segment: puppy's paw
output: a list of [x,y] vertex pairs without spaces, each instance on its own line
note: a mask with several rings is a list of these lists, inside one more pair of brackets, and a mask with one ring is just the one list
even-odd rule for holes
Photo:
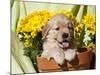
[[48,53],[44,51],[41,55],[41,57],[46,58],[49,62],[50,58],[50,57]]
[[60,64],[61,66],[64,62],[64,58],[65,60],[64,56],[65,57],[63,52],[56,52],[53,56],[54,59],[56,63]]
[[76,54],[76,50],[68,49],[69,50],[65,51],[64,50],[65,58],[67,61],[71,61],[75,58]]

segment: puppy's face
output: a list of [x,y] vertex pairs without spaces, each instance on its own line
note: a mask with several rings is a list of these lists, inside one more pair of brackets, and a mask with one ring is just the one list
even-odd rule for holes
[[62,48],[68,48],[69,47],[71,43],[73,38],[74,38],[74,33],[73,24],[71,20],[69,18],[62,14],[58,14],[60,15],[57,15],[50,19],[50,20],[47,24],[45,28],[44,26],[43,33],[43,37],[44,35],[46,39],[52,39],[58,41],[56,42],[60,44]]

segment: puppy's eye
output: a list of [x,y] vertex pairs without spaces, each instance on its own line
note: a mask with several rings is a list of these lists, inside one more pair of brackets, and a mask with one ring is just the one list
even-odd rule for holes
[[58,27],[54,30],[59,30],[59,27]]

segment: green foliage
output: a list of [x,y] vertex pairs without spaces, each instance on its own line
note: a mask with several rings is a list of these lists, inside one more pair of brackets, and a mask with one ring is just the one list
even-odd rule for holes
[[20,15],[20,0],[18,0],[17,2],[16,9],[16,14],[17,12],[16,16],[15,27],[16,30],[17,27]]
[[42,38],[41,32],[38,33],[38,34],[34,39],[30,38],[30,39],[32,43],[32,47],[24,47],[24,55],[25,55],[31,58],[31,59],[36,70],[38,72],[37,66],[36,57],[41,55],[43,49],[42,48],[43,43]]
[[[84,41],[85,31],[85,24],[83,27],[83,30],[81,34],[80,33],[79,41],[80,43],[78,47],[81,48],[84,46],[83,39]],[[87,5],[85,5],[83,9],[83,10],[81,21],[83,19],[87,12]]]
[[87,5],[84,5],[82,16],[83,17],[81,18],[82,20],[87,13]]
[[79,38],[79,42],[80,42],[78,46],[80,48],[82,48],[84,44],[83,42],[85,33],[85,26],[83,26],[83,32],[82,30],[81,34]]
[[12,9],[14,2],[14,0],[10,0],[11,6]]
[[79,11],[80,7],[80,5],[74,5],[71,11],[75,17],[76,17]]

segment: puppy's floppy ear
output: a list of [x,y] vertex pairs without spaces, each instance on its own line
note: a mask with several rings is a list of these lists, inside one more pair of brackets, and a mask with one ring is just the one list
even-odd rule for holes
[[72,21],[73,30],[74,36],[75,39],[75,33],[76,35],[74,28],[74,23],[75,25],[74,21]]
[[43,41],[46,37],[48,33],[51,28],[52,27],[48,24],[46,24],[43,28],[42,33],[42,35],[43,39],[42,37]]
[[74,39],[75,38],[75,34],[74,27],[74,22],[72,20],[70,21],[68,26],[70,30],[73,34]]
[[72,21],[70,21],[68,26],[72,29],[74,28],[74,22]]

